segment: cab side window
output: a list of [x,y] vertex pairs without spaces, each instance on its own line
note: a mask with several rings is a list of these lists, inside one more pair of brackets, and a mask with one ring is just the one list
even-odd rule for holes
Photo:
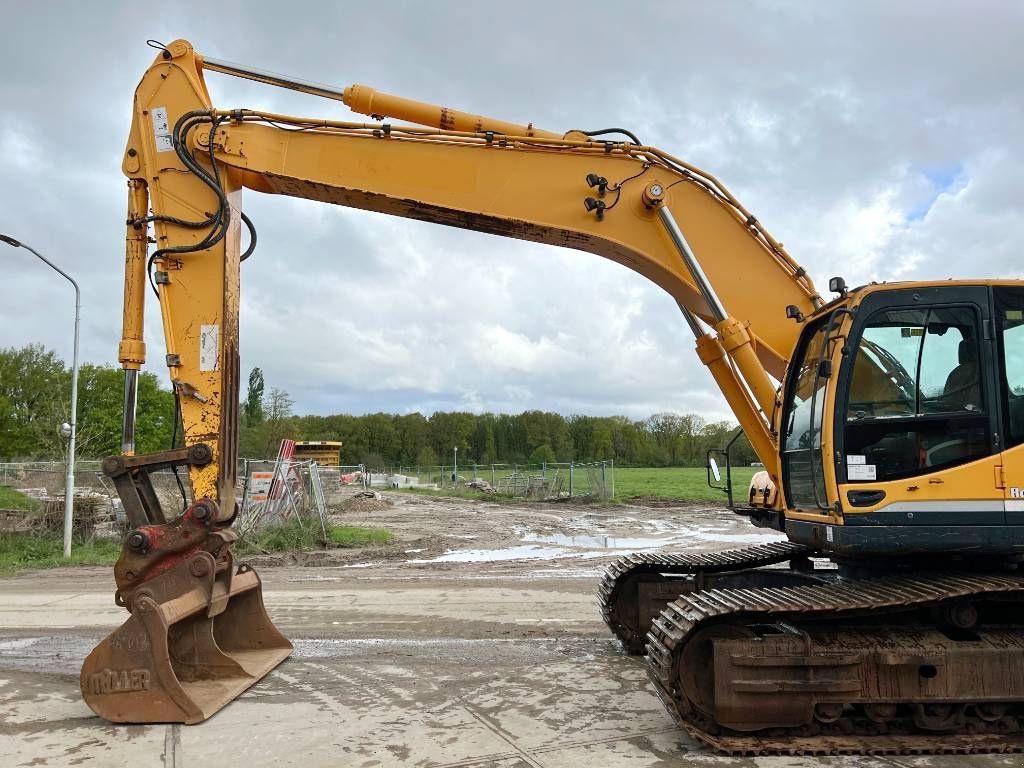
[[1002,379],[1001,383],[1004,418],[1007,448],[1024,443],[1024,288],[994,288],[997,332],[1000,347]]
[[883,309],[869,316],[856,351],[847,407],[845,445],[849,480],[889,480],[928,472],[989,454],[988,423],[981,372],[979,322],[977,311],[970,307]]

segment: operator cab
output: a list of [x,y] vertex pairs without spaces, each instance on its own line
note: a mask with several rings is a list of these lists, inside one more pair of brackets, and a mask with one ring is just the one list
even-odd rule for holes
[[912,287],[872,286],[845,295],[807,321],[789,368],[785,389],[780,435],[787,533],[796,540],[850,554],[1024,553],[1024,507],[1017,513],[1004,477],[1011,468],[1024,467],[1024,429],[1024,287],[1018,285],[972,285],[951,283]]

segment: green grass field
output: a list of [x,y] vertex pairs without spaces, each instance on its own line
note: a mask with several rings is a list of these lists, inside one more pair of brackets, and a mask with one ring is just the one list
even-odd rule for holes
[[[0,576],[24,570],[52,568],[68,565],[113,565],[121,552],[121,542],[116,539],[75,540],[72,545],[72,552],[70,560],[63,559],[62,538],[49,533],[0,531]],[[358,547],[390,543],[394,537],[389,531],[382,529],[331,525],[327,527],[327,542],[320,527],[307,522],[302,527],[294,523],[261,529],[255,536],[243,538],[235,548],[240,555],[260,553]]]
[[[725,501],[726,496],[723,491],[708,487],[706,469],[690,467],[674,467],[670,468],[615,468],[615,491],[617,500],[626,500],[636,497],[648,497],[696,501]],[[738,500],[745,498],[749,481],[758,468],[739,467],[732,470],[732,481],[734,497]]]
[[64,561],[62,539],[51,534],[0,532],[0,575],[27,569],[51,568],[66,565],[111,565],[116,561],[121,549],[120,541],[108,539],[97,539],[87,542],[73,541],[71,559]]
[[293,520],[281,525],[262,528],[253,534],[242,537],[234,549],[240,554],[249,554],[294,551],[306,551],[327,548],[352,548],[366,546],[373,544],[386,544],[391,542],[393,537],[389,531],[382,529],[331,525],[327,525],[327,540],[325,541],[319,524],[311,524],[309,520],[300,525]]
[[12,488],[5,486],[0,486],[0,510],[12,510],[30,512],[35,512],[39,510],[42,503]]
[[[726,494],[721,490],[709,487],[705,469],[698,467],[640,468],[626,468],[616,467],[614,471],[615,499],[622,502],[637,497],[647,497],[688,501],[726,501]],[[445,487],[437,491],[423,488],[398,489],[405,492],[427,495],[480,499],[484,495],[474,489]],[[733,497],[738,500],[745,498],[750,479],[759,468],[747,467],[735,467],[732,472]],[[495,494],[486,497],[496,502],[517,501],[514,497]],[[585,472],[580,471],[577,481],[577,490],[587,488]],[[490,482],[490,470],[481,470],[477,475]],[[512,470],[500,470],[496,472],[498,480]],[[539,470],[530,468],[529,472],[539,474]],[[439,479],[434,476],[430,479],[435,482]],[[421,481],[426,482],[426,476],[422,476]],[[560,472],[565,473],[565,469],[561,467]],[[464,476],[472,475],[471,471]]]

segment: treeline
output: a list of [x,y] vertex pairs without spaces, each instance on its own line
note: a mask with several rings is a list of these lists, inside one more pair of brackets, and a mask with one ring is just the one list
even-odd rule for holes
[[[65,441],[60,432],[61,424],[70,420],[71,371],[55,353],[37,344],[23,347],[0,349],[0,461],[62,459],[66,451]],[[79,371],[78,408],[76,455],[83,457],[102,457],[120,452],[124,374],[120,368],[83,364]],[[142,452],[165,450],[170,444],[173,413],[173,394],[161,388],[157,376],[144,372],[138,379],[138,411],[146,416],[138,420],[136,429],[137,451]]]
[[[428,417],[418,413],[402,415],[379,413],[365,415],[293,416],[274,426],[242,426],[240,447],[244,456],[271,455],[267,450],[279,441],[265,439],[268,432],[301,440],[343,440],[342,459],[345,464],[363,463],[369,467],[400,466],[429,466],[452,462],[456,446],[460,464],[567,462],[612,459],[619,465],[652,466],[703,466],[707,449],[723,447],[736,427],[728,422],[707,423],[699,416],[661,413],[639,421],[623,417],[564,416],[544,411],[527,411],[516,415],[460,412],[436,412]],[[738,440],[733,460],[744,463],[756,460],[745,438]]]
[[[293,403],[288,394],[275,387],[265,394],[263,374],[257,367],[249,376],[248,389],[240,410],[240,456],[272,459],[282,438],[343,441],[342,459],[345,464],[364,464],[371,467],[449,464],[457,446],[460,463],[532,463],[612,459],[621,465],[652,466],[703,466],[707,449],[723,447],[736,428],[731,422],[707,422],[696,414],[659,413],[638,421],[622,416],[599,417],[528,411],[516,415],[458,412],[391,414],[304,416],[292,414]],[[70,372],[53,352],[32,344],[21,349],[0,349],[0,460],[60,459],[66,450],[58,429],[69,417]],[[124,372],[114,366],[82,365],[79,380],[78,456],[96,458],[119,452]],[[142,453],[170,448],[174,405],[172,392],[161,388],[151,372],[140,375],[137,450]],[[734,461],[745,464],[756,458],[743,437],[735,445]]]
[[[342,440],[342,461],[346,464],[364,464],[370,468],[451,464],[457,446],[460,463],[531,463],[581,461],[613,459],[617,464],[640,466],[703,466],[708,449],[724,447],[737,427],[731,422],[707,422],[697,414],[659,413],[638,421],[622,416],[599,417],[535,411],[512,414],[436,412],[429,416],[418,413],[400,415],[381,413],[364,415],[296,416],[291,413],[292,402],[287,394],[276,388],[264,397],[262,372],[257,367],[250,376],[248,393],[241,409],[240,456],[272,457],[283,436],[298,440]],[[757,459],[744,436],[735,443],[733,460],[744,465]]]

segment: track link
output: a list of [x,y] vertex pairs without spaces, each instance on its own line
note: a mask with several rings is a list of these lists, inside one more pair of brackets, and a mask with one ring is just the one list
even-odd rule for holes
[[1024,751],[1024,731],[950,732],[858,732],[858,725],[850,719],[828,726],[818,723],[791,730],[776,729],[754,733],[730,731],[710,721],[688,702],[677,681],[682,650],[698,630],[717,624],[751,625],[761,623],[790,622],[797,624],[836,621],[935,607],[952,599],[1024,601],[1024,577],[1001,575],[933,575],[926,577],[895,577],[778,588],[704,590],[681,595],[656,618],[647,637],[646,663],[649,676],[673,717],[693,738],[729,755],[930,754],[1008,753]]
[[599,607],[604,621],[629,652],[638,655],[644,652],[648,626],[634,626],[635,622],[625,617],[635,615],[636,594],[627,588],[636,578],[649,574],[676,576],[723,573],[761,567],[815,554],[813,549],[793,542],[783,541],[712,553],[682,554],[631,554],[613,561],[606,569],[598,590]]

